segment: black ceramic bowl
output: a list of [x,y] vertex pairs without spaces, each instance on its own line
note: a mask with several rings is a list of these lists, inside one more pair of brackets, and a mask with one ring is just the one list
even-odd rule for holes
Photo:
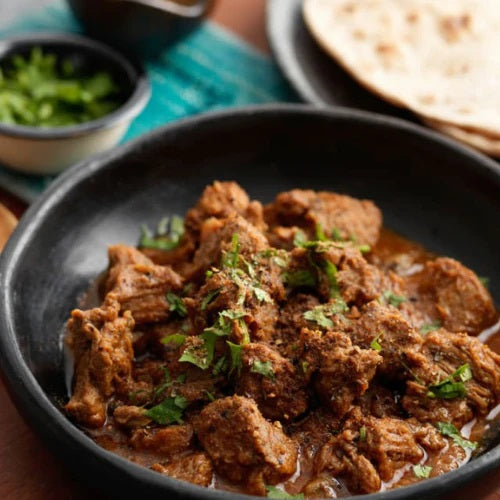
[[150,55],[154,55],[161,52],[165,46],[195,28],[212,7],[214,0],[66,0],[74,13],[81,22],[89,34],[128,51]]
[[126,132],[133,119],[143,110],[149,99],[151,91],[147,77],[141,65],[108,46],[87,38],[63,33],[38,33],[27,35],[23,35],[0,40],[0,69],[7,69],[14,54],[29,57],[34,47],[40,47],[44,53],[56,54],[59,61],[70,60],[78,74],[84,75],[103,71],[111,74],[120,89],[117,98],[121,105],[112,112],[96,120],[70,126],[47,128],[22,126],[0,123],[0,162],[13,168],[31,173],[44,174],[56,173],[67,167],[117,144]]
[[[500,231],[500,172],[494,162],[424,129],[395,119],[347,110],[319,110],[301,106],[278,105],[228,111],[191,118],[166,127],[62,175],[26,213],[2,255],[0,270],[0,361],[5,380],[15,403],[26,420],[87,484],[126,499],[134,493],[144,498],[232,499],[244,496],[211,490],[180,482],[140,467],[98,447],[63,415],[60,404],[67,399],[60,336],[65,322],[78,297],[107,265],[106,246],[118,242],[136,244],[142,223],[156,224],[165,214],[182,213],[195,202],[203,187],[215,179],[238,181],[255,198],[269,202],[278,191],[295,187],[329,189],[374,199],[384,212],[386,225],[440,253],[456,257],[482,275],[497,276],[500,268]],[[410,487],[365,497],[369,499],[404,499],[436,497],[500,465],[500,445],[458,470]],[[491,291],[499,302],[500,280],[492,280]]]

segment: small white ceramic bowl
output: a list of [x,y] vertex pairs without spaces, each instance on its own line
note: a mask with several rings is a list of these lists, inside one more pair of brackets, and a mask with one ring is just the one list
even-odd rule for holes
[[44,33],[0,40],[0,65],[14,54],[28,55],[33,47],[39,47],[43,50],[71,60],[76,67],[93,71],[103,70],[111,73],[120,87],[122,104],[118,109],[99,119],[73,126],[48,128],[29,127],[0,123],[0,164],[25,172],[37,174],[54,174],[90,156],[108,149],[117,144],[127,131],[132,120],[143,110],[149,99],[151,92],[149,83],[142,67],[137,62],[129,60],[113,49],[101,43],[79,36],[64,34]]

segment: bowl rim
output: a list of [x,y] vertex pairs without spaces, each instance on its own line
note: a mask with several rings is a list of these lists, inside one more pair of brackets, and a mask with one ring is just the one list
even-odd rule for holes
[[[42,196],[33,203],[21,220],[0,257],[0,363],[1,373],[10,395],[21,414],[39,434],[57,444],[52,450],[56,453],[71,449],[73,455],[76,450],[86,464],[90,459],[138,484],[147,483],[153,487],[191,498],[197,498],[205,500],[262,498],[202,487],[167,477],[136,464],[100,447],[61,412],[49,399],[36,380],[22,355],[15,331],[12,312],[14,308],[10,292],[13,275],[22,258],[24,247],[33,239],[32,232],[65,197],[68,193],[77,188],[80,183],[111,164],[124,159],[166,135],[174,135],[199,129],[230,118],[239,120],[275,116],[301,116],[324,120],[362,123],[368,126],[405,131],[427,144],[441,149],[445,153],[461,156],[473,163],[488,178],[500,187],[500,168],[493,160],[444,136],[425,128],[397,118],[346,108],[317,108],[309,105],[295,104],[268,104],[217,111],[183,119],[159,128],[108,152],[95,159],[75,165],[58,177]],[[394,490],[364,495],[367,500],[400,500],[412,498],[429,498],[445,491],[450,491],[500,465],[500,444],[486,453],[457,469],[440,476]]]
[[0,123],[0,135],[16,138],[48,141],[53,140],[68,139],[89,134],[95,131],[109,129],[123,122],[133,120],[145,107],[151,96],[151,86],[142,64],[138,61],[127,57],[115,49],[98,41],[80,35],[54,32],[41,32],[30,34],[18,35],[0,39],[0,63],[6,57],[5,52],[15,53],[16,48],[35,46],[65,45],[71,48],[84,48],[89,52],[95,53],[112,61],[123,69],[130,77],[134,87],[130,96],[117,109],[97,119],[75,125],[47,128]]

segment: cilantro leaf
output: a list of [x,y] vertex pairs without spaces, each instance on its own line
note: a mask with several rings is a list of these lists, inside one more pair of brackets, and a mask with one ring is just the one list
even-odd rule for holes
[[231,366],[230,370],[230,374],[236,370],[239,375],[242,367],[242,357],[241,359],[242,346],[231,342],[226,340],[226,342],[230,350]]
[[300,500],[304,499],[304,495],[301,493],[296,495],[292,495],[283,490],[276,488],[278,487],[272,486],[266,486],[267,496],[267,498],[278,499],[293,499]]
[[304,232],[301,230],[297,230],[294,237],[293,243],[295,247],[304,247],[308,241],[306,236]]
[[165,399],[159,404],[151,408],[145,412],[145,415],[161,425],[166,425],[174,423],[183,424],[182,416],[185,409],[188,405],[187,400],[181,396],[177,396],[175,397],[170,397]]
[[252,287],[253,289],[254,294],[258,301],[263,302],[269,303],[272,301],[271,298],[267,292],[261,288],[254,286],[256,287]]
[[422,324],[420,328],[420,332],[425,335],[433,331],[438,330],[442,326],[440,321],[438,320],[435,321],[431,323],[426,323]]
[[340,290],[337,279],[338,271],[336,266],[331,262],[326,259],[322,261],[322,267],[327,277],[329,283],[330,289],[330,298],[337,298],[341,297]]
[[185,342],[187,335],[186,335],[178,333],[170,335],[169,335],[161,339],[161,343],[166,344],[174,344],[178,346],[182,345]]
[[359,440],[362,442],[366,442],[367,436],[367,430],[365,426],[362,426],[359,430]]
[[328,241],[328,239],[325,234],[321,225],[322,224],[317,223],[315,228],[316,240],[319,241],[324,241],[322,242]]
[[224,252],[222,259],[222,264],[221,262],[222,267],[226,267],[234,269],[238,268],[240,246],[239,241],[239,236],[236,232],[232,236],[232,243],[231,250]]
[[407,301],[406,297],[405,297],[401,295],[394,294],[391,290],[388,290],[384,291],[382,296],[386,303],[390,304],[391,305],[396,308],[398,308],[400,304],[401,304]]
[[420,479],[424,479],[429,477],[432,470],[432,466],[429,466],[421,465],[417,465],[413,466],[413,470],[415,477],[419,478]]
[[171,312],[175,312],[181,317],[186,317],[187,313],[187,309],[181,297],[169,291],[166,295],[167,302],[169,303]]
[[316,279],[314,275],[308,270],[299,270],[295,271],[287,271],[280,276],[285,284],[292,288],[307,287],[316,287]]
[[165,218],[160,221],[158,229],[158,236],[155,237],[146,225],[141,226],[141,230],[142,234],[139,243],[139,248],[146,248],[162,250],[166,251],[175,249],[179,246],[180,240],[184,232],[184,226],[183,219],[175,215],[170,218]]
[[273,366],[270,361],[261,361],[257,359],[253,361],[250,372],[257,373],[269,379],[274,380],[275,376]]
[[452,399],[460,397],[464,397],[468,394],[464,383],[468,381],[472,378],[472,372],[468,363],[461,366],[450,375],[437,384],[430,385],[428,388],[427,397],[431,398]]
[[208,293],[204,298],[201,303],[201,310],[205,310],[208,305],[219,295],[222,290],[222,286],[218,288],[213,290]]
[[[213,360],[216,340],[217,340],[218,336],[212,332],[205,332],[198,336],[193,338],[193,342],[186,348],[179,359],[179,362],[188,362],[198,367],[203,370],[206,370],[211,364]],[[200,344],[199,340],[203,341]]]
[[333,321],[327,317],[327,315],[332,316],[332,315],[341,314],[347,311],[348,307],[346,303],[341,299],[338,299],[333,302],[326,304],[318,306],[309,311],[303,312],[303,317],[308,320],[316,323],[321,326],[325,328],[333,327]]
[[473,450],[477,448],[477,443],[468,440],[462,437],[462,436],[458,430],[453,424],[444,422],[438,422],[436,426],[441,433],[442,434],[451,438],[452,438],[455,443],[460,446],[464,449],[469,449]]
[[380,343],[379,342],[379,338],[380,340],[384,332],[380,332],[371,342],[370,344],[370,348],[378,352],[382,351],[382,347]]

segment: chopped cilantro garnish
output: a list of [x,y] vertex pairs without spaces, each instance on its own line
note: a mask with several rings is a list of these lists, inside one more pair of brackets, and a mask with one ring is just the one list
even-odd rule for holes
[[367,437],[367,431],[365,426],[362,426],[359,430],[359,439],[361,442],[365,442]]
[[293,243],[295,247],[304,247],[308,241],[306,236],[304,232],[302,230],[298,230],[295,235],[294,238]]
[[371,341],[370,346],[370,348],[378,352],[382,351],[382,347],[379,341],[381,338],[383,334],[383,332],[381,332]]
[[[163,219],[160,228],[162,233],[155,237],[146,225],[141,226],[142,235],[139,244],[139,248],[146,248],[162,250],[172,250],[178,247],[182,236],[184,233],[184,228],[183,219],[175,215],[170,218]],[[169,225],[169,231],[163,228]]]
[[258,301],[263,302],[269,303],[271,302],[271,298],[267,292],[261,288],[255,286],[253,287],[252,287],[254,294]]
[[222,286],[209,292],[204,298],[201,303],[201,310],[205,310],[208,305],[219,295],[222,290]]
[[230,350],[231,366],[230,370],[230,374],[236,370],[238,374],[240,373],[242,366],[241,351],[242,353],[242,345],[236,344],[226,340],[226,342]]
[[369,253],[371,250],[371,246],[367,244],[357,245],[358,250],[362,253]]
[[464,397],[468,394],[464,382],[468,381],[472,378],[472,374],[469,363],[466,363],[458,368],[457,370],[437,384],[432,385],[428,387],[427,397],[431,398],[452,399],[460,397]]
[[301,364],[301,367],[304,374],[306,374],[308,369],[309,363],[307,361],[303,361]]
[[222,267],[226,267],[234,269],[238,267],[240,246],[239,241],[239,237],[237,233],[233,233],[232,240],[231,249],[223,254],[222,263]]
[[212,373],[213,376],[217,376],[227,370],[227,361],[225,356],[222,356],[222,357],[218,359],[213,368]]
[[488,288],[489,286],[490,281],[489,277],[483,276],[479,276],[478,278],[479,280],[485,288]]
[[328,241],[328,239],[325,234],[321,225],[322,224],[317,223],[315,228],[316,238],[317,241]]
[[395,294],[390,290],[385,290],[382,296],[386,303],[390,304],[396,308],[398,308],[400,304],[404,303],[407,300],[405,296]]
[[178,346],[182,345],[185,342],[187,335],[186,335],[178,333],[170,335],[169,335],[161,339],[161,343],[166,344],[174,344]]
[[187,309],[181,297],[169,291],[166,295],[167,302],[169,303],[171,312],[175,312],[181,317],[185,317],[187,314]]
[[343,241],[342,235],[341,234],[338,228],[333,228],[331,232],[331,236],[333,240],[338,242]]
[[316,323],[321,326],[325,328],[333,327],[333,321],[326,316],[331,316],[337,314],[341,314],[347,311],[348,307],[346,303],[341,299],[334,300],[334,302],[318,306],[309,311],[306,311],[303,315],[304,318],[308,320]]
[[322,267],[327,277],[329,283],[330,289],[330,298],[338,298],[341,296],[337,278],[338,271],[336,266],[331,262],[326,259],[322,261]]
[[477,443],[468,440],[462,437],[462,436],[458,430],[453,424],[444,422],[438,422],[437,425],[438,430],[444,435],[452,438],[455,443],[464,449],[469,449],[473,450],[477,448]]
[[435,321],[431,323],[426,323],[422,324],[420,328],[420,332],[425,335],[433,331],[438,330],[442,326],[440,321],[438,320]]
[[170,397],[165,399],[159,404],[151,408],[145,412],[145,415],[161,425],[166,425],[174,423],[183,423],[182,416],[183,412],[188,405],[187,400],[181,396],[174,397]]
[[204,391],[209,400],[212,402],[216,400],[215,396],[210,392],[210,391],[206,390]]
[[272,486],[266,486],[267,496],[267,498],[278,499],[293,499],[300,500],[304,499],[304,495],[302,493],[294,495],[292,495],[283,490],[276,488],[278,487]]
[[413,466],[413,470],[415,477],[419,478],[420,479],[424,479],[429,477],[432,470],[432,466],[429,466],[421,465],[417,465]]
[[273,256],[273,261],[280,267],[284,268],[287,266],[287,262],[281,257],[279,256],[275,256],[274,258]]
[[[205,332],[198,336],[192,339],[197,341],[188,346],[184,351],[179,359],[179,362],[188,362],[198,367],[203,370],[207,369],[211,364],[213,360],[215,345],[218,336],[212,332]],[[198,343],[200,338],[204,342]]]
[[272,363],[269,361],[261,361],[257,359],[253,361],[251,368],[251,372],[260,374],[269,379],[274,380],[275,376]]
[[307,287],[314,287],[316,284],[316,279],[314,275],[308,270],[298,270],[296,271],[290,271],[286,272],[281,275],[283,282],[287,285],[292,288]]

